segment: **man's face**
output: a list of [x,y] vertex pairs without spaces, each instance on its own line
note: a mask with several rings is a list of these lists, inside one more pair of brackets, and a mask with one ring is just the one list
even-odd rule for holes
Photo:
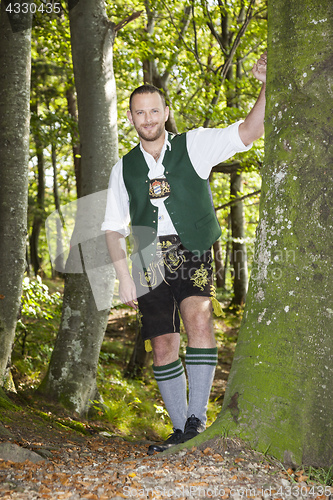
[[126,112],[130,121],[135,128],[138,134],[140,139],[151,142],[157,140],[164,134],[165,128],[165,122],[167,121],[169,113],[169,108],[163,104],[161,97],[158,93],[149,93],[145,94],[137,94],[132,98],[131,111]]

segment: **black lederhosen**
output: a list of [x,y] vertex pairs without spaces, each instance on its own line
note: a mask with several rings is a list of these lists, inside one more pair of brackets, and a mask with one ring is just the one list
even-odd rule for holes
[[157,245],[156,257],[146,270],[138,269],[133,265],[132,274],[136,285],[138,302],[142,326],[141,334],[144,341],[168,333],[179,332],[180,327],[179,308],[181,301],[190,296],[202,296],[207,297],[211,296],[212,278],[212,258],[210,250],[199,256],[187,250],[182,244],[177,235],[161,236]]

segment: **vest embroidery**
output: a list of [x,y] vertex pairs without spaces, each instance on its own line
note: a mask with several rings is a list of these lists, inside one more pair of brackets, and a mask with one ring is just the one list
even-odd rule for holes
[[149,195],[150,199],[156,199],[165,197],[169,195],[171,191],[170,186],[166,179],[164,178],[162,179],[151,179],[150,182],[149,191]]

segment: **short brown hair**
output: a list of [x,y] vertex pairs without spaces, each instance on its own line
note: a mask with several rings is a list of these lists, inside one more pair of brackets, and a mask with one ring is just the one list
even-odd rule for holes
[[141,85],[143,86],[138,87],[134,90],[130,96],[129,103],[129,107],[131,111],[132,107],[132,101],[134,96],[138,94],[149,94],[158,93],[161,97],[164,106],[165,108],[166,104],[164,93],[158,88],[153,85],[147,84]]

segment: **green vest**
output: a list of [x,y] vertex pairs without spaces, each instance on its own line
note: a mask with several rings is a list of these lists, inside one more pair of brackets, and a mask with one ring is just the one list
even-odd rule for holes
[[[186,133],[174,136],[169,134],[169,139],[171,146],[171,152],[167,147],[163,162],[165,169],[164,175],[168,182],[171,191],[169,196],[165,201],[165,205],[184,247],[194,253],[201,255],[210,248],[213,243],[220,237],[221,231],[211,200],[207,180],[200,178],[194,169],[188,154],[186,144]],[[150,202],[149,193],[149,186],[150,182],[148,176],[149,169],[139,145],[138,145],[123,157],[123,177],[129,197],[131,224],[137,247],[135,251],[147,248],[145,260],[149,257],[153,258],[154,252],[149,244],[154,242],[157,233],[158,209]]]

